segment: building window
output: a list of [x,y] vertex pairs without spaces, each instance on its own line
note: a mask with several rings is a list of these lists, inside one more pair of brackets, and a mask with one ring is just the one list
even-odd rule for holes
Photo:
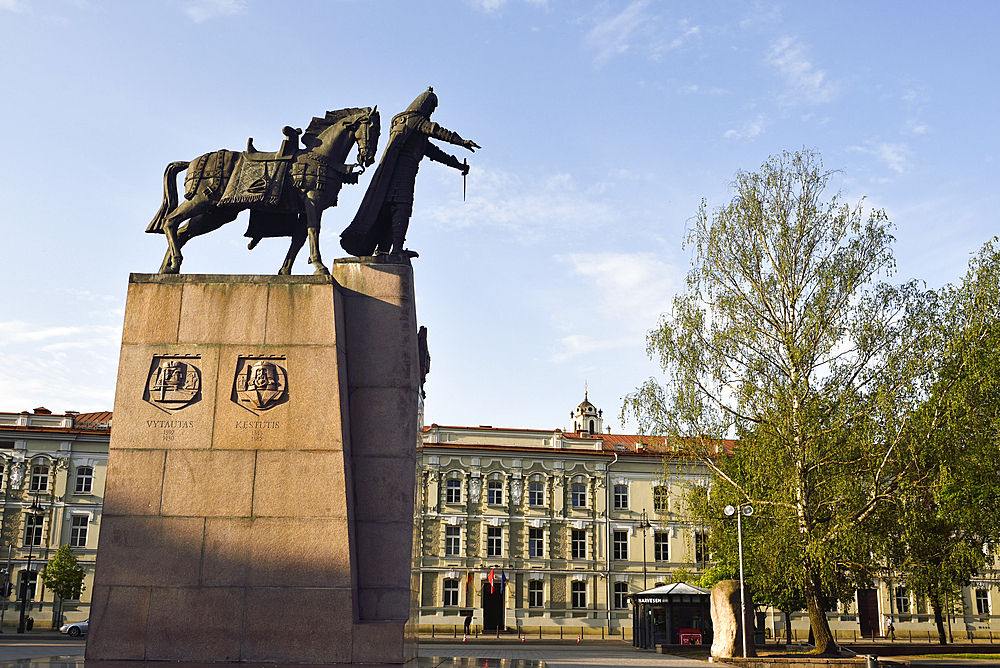
[[619,510],[628,509],[628,485],[615,485],[614,490],[614,509]]
[[586,507],[586,485],[582,484],[573,484],[571,488],[571,505],[575,508],[581,508]]
[[44,517],[40,515],[30,515],[26,515],[25,526],[25,535],[24,546],[40,546],[42,543],[42,532]]
[[654,561],[669,561],[669,533],[664,533],[656,532],[654,535]]
[[990,615],[989,592],[985,589],[976,589],[975,593],[977,612],[980,615]]
[[489,505],[503,505],[503,498],[502,481],[488,481],[487,486],[487,501]]
[[528,606],[534,608],[539,608],[543,606],[543,581],[539,580],[531,580],[528,584]]
[[446,503],[453,504],[461,503],[461,487],[462,483],[461,480],[455,479],[450,479],[446,481]]
[[529,557],[543,557],[543,529],[539,528],[529,528]]
[[627,531],[613,531],[613,560],[628,560],[628,538]]
[[447,526],[445,530],[445,556],[459,556],[461,548],[460,527],[456,526]]
[[654,511],[660,513],[668,512],[669,504],[669,489],[665,486],[653,486],[653,501]]
[[23,587],[25,583],[27,583],[28,599],[34,599],[37,593],[38,576],[38,572],[34,571],[27,572],[22,570],[21,573],[21,586]]
[[586,532],[583,530],[571,530],[571,558],[576,559],[586,559]]
[[445,579],[443,587],[443,606],[459,606],[459,584],[458,580],[450,579]]
[[487,557],[498,557],[502,556],[502,527],[487,527]]
[[529,487],[528,498],[530,506],[544,506],[544,483],[540,482],[530,482]]
[[586,608],[586,582],[574,581],[572,584],[572,608]]
[[623,609],[627,608],[629,589],[627,582],[616,582],[614,586],[614,609]]
[[30,491],[35,492],[42,492],[47,491],[48,487],[49,469],[47,466],[35,466],[32,470],[32,475],[30,485]]
[[89,467],[78,467],[76,473],[76,494],[88,494],[92,492],[93,476],[93,468]]
[[905,614],[910,612],[910,599],[908,595],[908,592],[905,587],[896,587],[895,593],[896,613]]
[[72,519],[70,542],[70,547],[79,548],[85,548],[87,541],[89,516],[75,515]]
[[707,532],[701,530],[695,531],[695,562],[704,562],[708,560],[707,540],[708,536]]

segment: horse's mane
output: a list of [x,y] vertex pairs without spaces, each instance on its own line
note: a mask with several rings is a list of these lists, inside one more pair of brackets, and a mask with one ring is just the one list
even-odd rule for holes
[[327,111],[324,118],[314,117],[313,118],[302,138],[303,144],[307,146],[309,137],[316,138],[326,129],[347,117],[358,116],[369,111],[371,108],[346,108],[341,110],[331,111]]

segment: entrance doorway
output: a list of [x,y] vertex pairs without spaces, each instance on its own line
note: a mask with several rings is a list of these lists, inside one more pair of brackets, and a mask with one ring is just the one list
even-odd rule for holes
[[501,585],[497,582],[492,588],[494,593],[491,593],[491,584],[485,581],[482,588],[481,599],[483,611],[483,627],[484,631],[495,631],[504,629],[504,623],[505,611],[503,597],[501,590]]
[[878,598],[876,589],[859,589],[857,592],[857,599],[859,614],[859,624],[862,637],[869,637],[874,638],[879,630]]

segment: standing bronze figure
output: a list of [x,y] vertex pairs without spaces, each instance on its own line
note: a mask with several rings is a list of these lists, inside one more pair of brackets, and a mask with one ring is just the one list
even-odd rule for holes
[[416,252],[404,250],[403,246],[412,210],[415,179],[421,159],[426,157],[459,170],[465,175],[470,167],[431,143],[428,139],[436,139],[461,146],[473,152],[480,146],[430,121],[429,117],[439,102],[432,88],[428,88],[406,110],[393,118],[385,151],[356,216],[351,224],[341,235],[341,247],[354,256],[367,256],[376,253],[390,253],[407,257],[417,257]]
[[[257,152],[250,139],[245,153],[223,150],[203,155],[190,162],[173,162],[167,166],[164,176],[164,202],[146,231],[165,234],[169,246],[159,273],[178,274],[182,261],[181,248],[192,238],[210,232],[235,219],[241,210],[251,209],[250,223],[246,236],[251,237],[249,248],[253,249],[262,237],[291,236],[291,244],[279,274],[290,274],[295,257],[308,237],[310,244],[310,261],[317,274],[330,274],[321,259],[319,236],[322,211],[335,205],[343,183],[357,183],[359,174],[374,163],[380,131],[378,108],[350,108],[326,113],[325,117],[313,119],[302,138],[304,149],[298,147],[299,130],[287,127],[283,130],[286,138],[278,152]],[[185,200],[178,205],[176,176],[185,169]],[[343,163],[356,142],[358,146],[357,164],[348,165]]]

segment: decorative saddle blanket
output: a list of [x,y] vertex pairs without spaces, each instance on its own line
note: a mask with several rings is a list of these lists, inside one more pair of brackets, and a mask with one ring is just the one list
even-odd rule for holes
[[245,152],[241,155],[238,163],[219,203],[220,206],[233,205],[256,205],[274,206],[279,203],[290,163],[288,159],[255,159],[256,155]]
[[239,157],[240,153],[223,149],[218,151],[202,155],[197,158],[189,165],[185,179],[185,198],[189,200],[199,194],[208,196],[218,190],[229,178]]

